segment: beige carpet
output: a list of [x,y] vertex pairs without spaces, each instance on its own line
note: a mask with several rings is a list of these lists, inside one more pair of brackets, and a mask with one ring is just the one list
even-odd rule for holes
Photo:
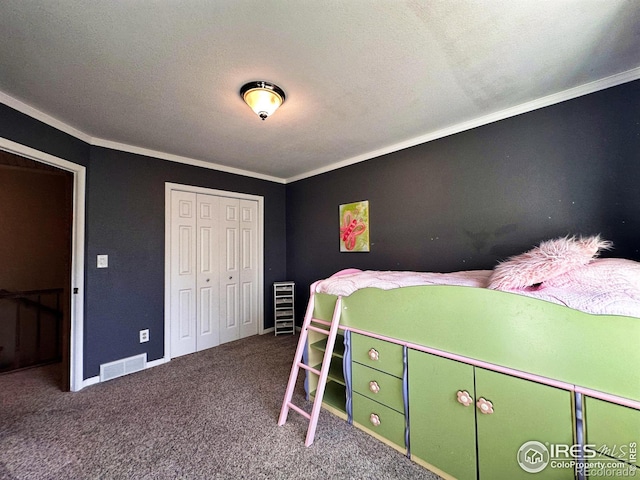
[[[321,414],[314,444],[309,448],[304,447],[307,422],[292,410],[286,426],[278,427],[277,421],[298,336],[264,336],[252,337],[176,359],[163,365],[86,388],[76,394],[59,391],[58,364],[0,376],[0,480],[31,479],[289,479],[438,479],[436,475],[413,463],[403,455],[325,411]],[[296,403],[311,406],[304,401],[301,380],[296,393]]]

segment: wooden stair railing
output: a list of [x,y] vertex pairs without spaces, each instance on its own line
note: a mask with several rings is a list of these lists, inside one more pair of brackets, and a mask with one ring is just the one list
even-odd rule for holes
[[[13,358],[8,361],[0,362],[0,373],[4,373],[22,368],[60,361],[62,357],[61,334],[63,313],[61,307],[61,298],[64,288],[22,291],[8,291],[0,288],[0,302],[7,301],[16,304],[15,317],[0,317],[0,321],[14,319],[15,326]],[[36,339],[35,352],[26,352],[31,358],[23,358],[21,334],[24,320],[23,309],[35,310],[35,335]],[[42,358],[42,321],[48,318],[55,322],[54,328],[55,356],[47,358]],[[49,298],[55,295],[55,307],[43,303],[43,297]],[[4,351],[9,351],[8,344],[0,345],[0,360]],[[9,340],[6,336],[0,340],[5,342]]]

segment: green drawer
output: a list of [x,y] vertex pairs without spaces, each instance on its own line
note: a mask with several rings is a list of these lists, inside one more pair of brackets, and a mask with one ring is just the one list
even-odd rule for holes
[[[358,393],[353,393],[353,421],[365,428],[383,437],[401,448],[405,448],[404,431],[405,433],[405,420],[404,415],[390,408],[376,402]],[[371,416],[374,415],[379,419],[379,424],[375,426],[372,422]]]
[[[585,401],[586,443],[595,445],[595,450],[610,457],[614,457],[636,465],[640,466],[640,411],[627,407],[592,398],[586,396]],[[629,452],[635,448],[635,457]]]
[[403,369],[402,345],[392,343],[362,335],[354,333],[351,335],[352,355],[352,360],[359,363],[393,375],[398,377],[402,377]]
[[387,406],[399,412],[404,412],[404,405],[401,379],[383,372],[356,363],[352,363],[352,387],[353,391],[363,395],[377,402]]

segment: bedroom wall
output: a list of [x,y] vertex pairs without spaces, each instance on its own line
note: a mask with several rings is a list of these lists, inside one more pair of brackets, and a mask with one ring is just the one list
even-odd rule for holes
[[[265,329],[273,326],[271,283],[286,277],[285,185],[98,147],[91,147],[91,165],[87,193],[87,289],[89,301],[86,308],[85,349],[92,354],[85,357],[85,377],[99,374],[99,365],[111,357],[117,359],[147,351],[149,361],[163,357],[164,346],[164,288],[165,182],[169,182],[263,196],[265,213],[264,254],[264,309]],[[109,254],[109,269],[97,269],[95,259],[98,254]],[[150,343],[144,350],[139,342],[138,331],[150,328]]]
[[[287,275],[298,284],[298,304],[307,304],[309,283],[344,268],[446,271],[491,268],[500,260],[528,249],[543,240],[559,236],[600,234],[614,242],[615,248],[609,255],[640,260],[640,160],[640,80],[589,95],[296,182],[287,186]],[[339,253],[339,204],[369,199],[371,253]]]
[[18,143],[86,167],[89,161],[89,145],[85,142],[32,118],[5,105],[0,103],[0,137],[5,138]]
[[[285,185],[92,146],[4,105],[0,105],[0,137],[13,141],[87,167],[85,251],[86,255],[85,312],[84,379],[99,375],[99,364],[146,352],[150,361],[163,357],[164,340],[164,185],[166,181],[263,196],[265,212],[264,246],[265,250],[264,281],[265,329],[273,326],[270,283],[286,278]],[[102,271],[96,268],[96,254],[109,254],[110,268]],[[150,342],[139,344],[138,331],[144,328],[151,329]]]

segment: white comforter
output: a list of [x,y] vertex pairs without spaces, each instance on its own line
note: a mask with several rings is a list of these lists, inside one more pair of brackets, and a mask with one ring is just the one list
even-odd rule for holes
[[[585,266],[577,268],[568,273],[544,281],[540,286],[508,291],[560,304],[589,313],[640,317],[640,263],[628,259],[596,259]],[[384,271],[364,271],[333,277],[317,282],[315,288],[315,292],[347,296],[359,289],[371,287],[387,290],[401,287],[427,285],[453,285],[485,288],[489,283],[492,270],[473,270],[447,273]]]

